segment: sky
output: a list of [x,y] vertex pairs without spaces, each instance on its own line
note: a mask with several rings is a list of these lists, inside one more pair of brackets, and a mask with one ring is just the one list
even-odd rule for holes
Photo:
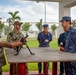
[[[19,11],[18,15],[21,17],[21,21],[24,22],[39,22],[40,19],[43,19],[43,23],[45,20],[45,12],[44,14],[45,8],[45,3],[44,2],[40,2],[38,3],[35,1],[27,1],[13,0],[0,0],[0,18],[2,18],[7,19],[11,17],[8,13],[8,12],[12,12]],[[46,2],[46,21],[49,22],[58,22],[59,20],[59,3],[55,2]],[[76,16],[76,6],[74,7],[72,7],[71,10],[71,15],[72,19],[76,19],[75,14]]]
[[[12,12],[19,11],[19,14],[18,14],[21,18],[22,21],[32,21],[30,22],[39,21],[42,17],[43,21],[44,21],[45,14],[44,16],[45,12],[44,14],[45,9],[44,6],[45,8],[45,3],[41,2],[38,3],[34,1],[33,2],[31,1],[26,1],[12,0],[4,0],[6,1],[0,0],[0,15],[1,19],[2,17],[6,18],[6,19],[10,17],[11,16],[7,13],[11,11]],[[47,2],[46,5],[46,17],[47,15],[46,20],[49,21],[58,21],[58,3],[51,3]]]

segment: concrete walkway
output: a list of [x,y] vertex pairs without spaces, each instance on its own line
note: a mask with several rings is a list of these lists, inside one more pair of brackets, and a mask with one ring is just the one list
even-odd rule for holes
[[[34,74],[38,74],[38,71],[31,71],[28,73],[33,75]],[[3,75],[9,75],[9,72],[3,72]],[[52,75],[52,71],[49,71],[49,75]],[[59,74],[59,71],[57,71],[57,75]],[[64,75],[65,75],[65,74],[64,73]]]

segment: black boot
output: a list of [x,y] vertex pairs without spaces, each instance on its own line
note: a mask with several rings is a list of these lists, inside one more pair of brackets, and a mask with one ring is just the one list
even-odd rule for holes
[[61,75],[65,75],[62,73],[58,74]]
[[39,69],[39,73],[41,73],[41,69]]
[[42,70],[42,63],[40,61],[38,64],[38,70],[40,74]]
[[2,73],[0,73],[0,75],[2,75]]
[[26,75],[28,75],[28,68],[26,66]]

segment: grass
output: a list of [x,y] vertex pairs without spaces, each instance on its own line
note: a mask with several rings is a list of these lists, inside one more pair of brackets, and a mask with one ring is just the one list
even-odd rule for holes
[[[35,39],[27,39],[30,40],[26,43],[28,44],[30,48],[34,48],[38,47],[38,44],[39,46],[37,39],[36,41],[36,37]],[[29,71],[34,71],[38,70],[37,65],[37,63],[28,63],[28,67]],[[58,49],[57,40],[58,39],[53,39],[50,44],[50,47],[56,49],[57,50]],[[9,70],[9,64],[6,58],[6,64],[7,65],[3,66],[3,72],[8,72]],[[52,69],[52,63],[50,62],[49,70],[50,69]],[[4,41],[6,41],[6,38],[4,37],[1,39]],[[24,45],[24,47],[25,47],[25,46]],[[6,56],[5,55],[5,57],[6,57]]]

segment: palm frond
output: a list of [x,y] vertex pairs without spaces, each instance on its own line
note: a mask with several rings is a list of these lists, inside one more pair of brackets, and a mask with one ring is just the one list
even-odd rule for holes
[[16,16],[15,19],[17,19],[21,20],[22,19],[18,16]]
[[12,17],[13,16],[13,12],[8,12],[8,15],[9,13]]
[[15,17],[19,12],[20,11],[15,11],[13,14],[14,19]]

